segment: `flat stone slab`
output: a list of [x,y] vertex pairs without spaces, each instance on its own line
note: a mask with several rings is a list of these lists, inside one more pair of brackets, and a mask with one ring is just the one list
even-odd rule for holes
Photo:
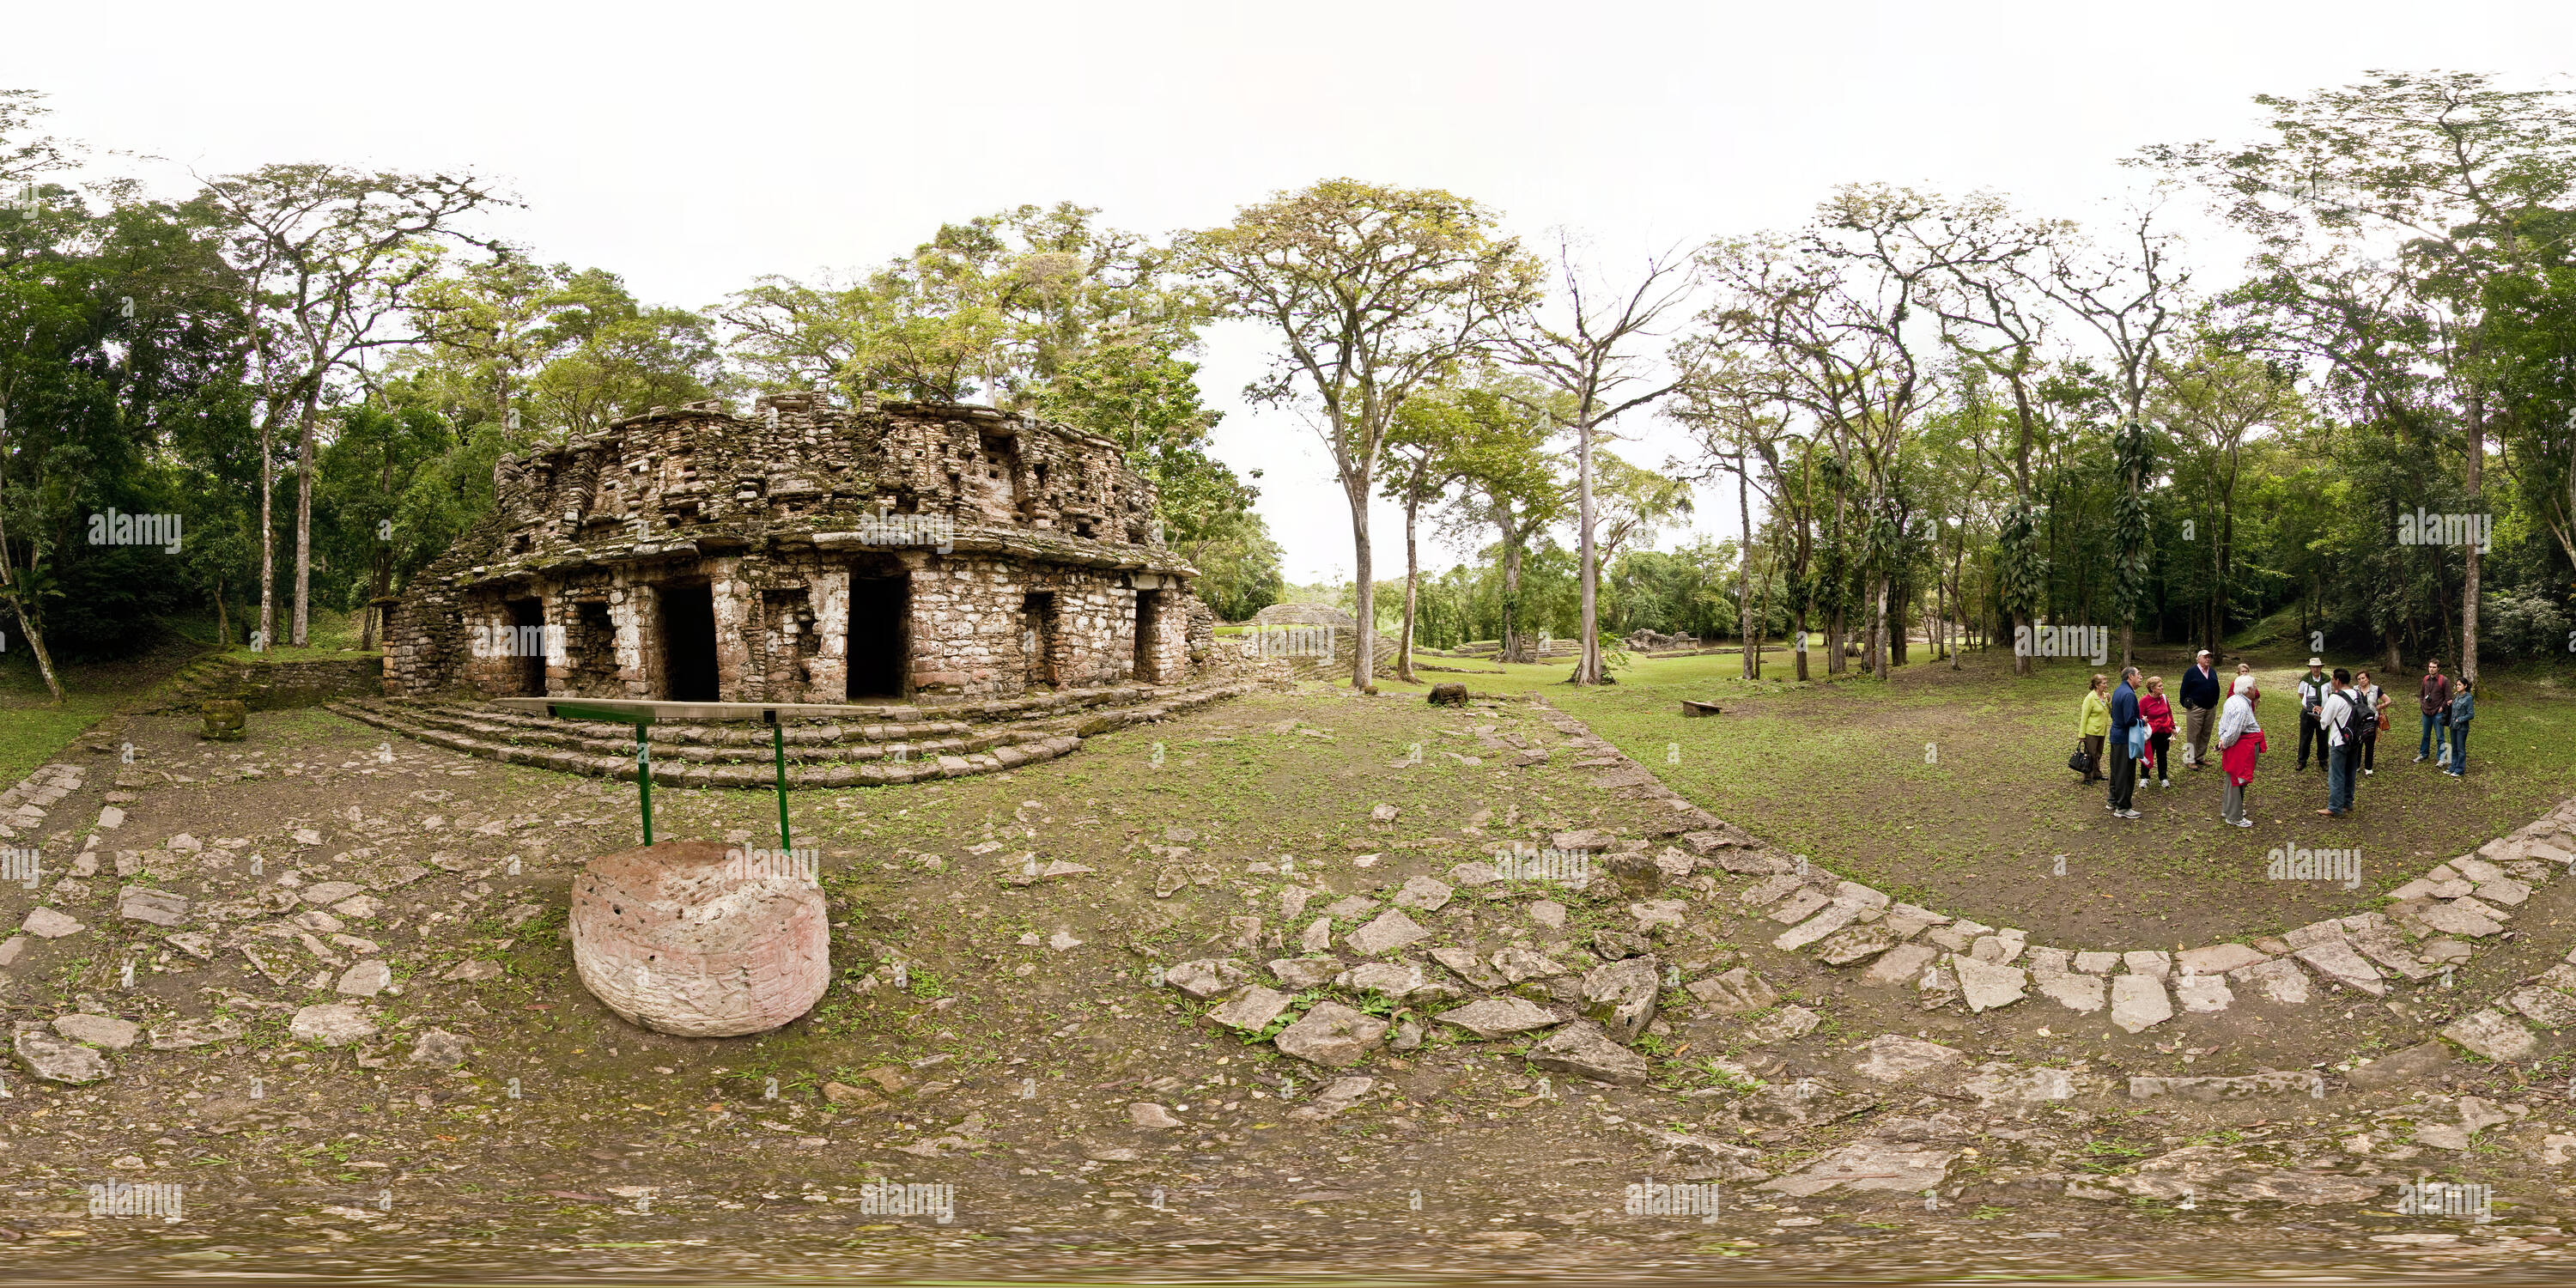
[[2036,985],[2040,994],[2071,1010],[2084,1014],[2096,1013],[2104,1008],[2107,980],[2101,975],[2067,973],[2037,976]]
[[290,1034],[297,1040],[332,1047],[346,1046],[375,1035],[379,1028],[360,1006],[354,1003],[329,1003],[304,1006],[290,1019]]
[[85,924],[51,907],[36,907],[27,915],[21,927],[26,933],[47,939],[61,938],[85,930]]
[[2228,943],[2186,950],[2176,955],[2175,962],[2183,975],[2220,975],[2268,960],[2269,956],[2245,945]]
[[2111,977],[2111,1022],[2132,1035],[2172,1018],[2173,1010],[2162,979],[2138,973]]
[[1569,1024],[1529,1049],[1528,1062],[1541,1069],[1617,1085],[1642,1085],[1651,1072],[1645,1058],[1614,1041],[1597,1026],[1584,1020]]
[[2534,1021],[2548,1027],[2557,1028],[2576,1022],[2576,1000],[2552,988],[2528,986],[2515,991],[2507,1000],[2512,1008]]
[[1959,979],[1962,997],[1973,1011],[1980,1012],[2012,1004],[2023,999],[2029,975],[2023,969],[1954,954],[1949,963]]
[[119,891],[118,914],[122,919],[140,921],[166,927],[177,927],[186,925],[190,899],[174,893],[140,886],[128,886]]
[[1715,1012],[1722,1014],[1743,1014],[1768,1008],[1777,1002],[1777,992],[1746,967],[1738,966],[1722,974],[1691,982],[1685,990]]
[[1166,969],[1163,976],[1165,983],[1191,997],[1204,999],[1216,996],[1232,986],[1249,979],[1249,969],[1242,961],[1232,958],[1213,958],[1180,962]]
[[1453,894],[1453,887],[1434,878],[1418,875],[1408,879],[1392,901],[1399,907],[1428,912],[1436,912],[1448,903]]
[[1492,1039],[1554,1026],[1564,1021],[1560,1017],[1531,1001],[1516,997],[1489,997],[1441,1013],[1434,1018],[1441,1022],[1462,1028],[1480,1038]]
[[2500,933],[2503,928],[2501,924],[2457,901],[2432,903],[2417,915],[2424,924],[2445,934],[2463,935],[2474,938]]
[[1875,1081],[1890,1083],[1906,1082],[1928,1074],[1963,1066],[1967,1053],[1958,1049],[1929,1041],[1885,1033],[1856,1048],[1862,1057],[1852,1067],[1855,1073]]
[[1293,999],[1289,995],[1258,985],[1248,985],[1232,999],[1211,1011],[1208,1018],[1220,1024],[1246,1032],[1256,1033],[1265,1028],[1287,1009]]
[[1927,944],[1908,943],[1900,945],[1880,955],[1860,976],[1862,984],[1882,987],[1912,986],[1919,980],[1923,972],[1940,954],[1939,949]]
[[1839,1187],[1848,1191],[1918,1192],[1940,1186],[1958,1152],[1873,1139],[1858,1140],[1819,1159],[1799,1171],[1765,1182],[1756,1188],[1805,1197]]
[[1382,1044],[1392,1024],[1335,1002],[1320,1002],[1273,1040],[1279,1051],[1328,1068],[1349,1068]]
[[2438,1031],[2440,1036],[2474,1053],[2499,1062],[2515,1061],[2531,1054],[2539,1047],[2536,1036],[2521,1022],[2493,1009],[2481,1009],[2467,1015]]
[[2293,962],[2276,958],[2231,972],[2230,978],[2240,985],[2256,986],[2269,1001],[2288,1004],[2304,1004],[2310,1000],[2307,975]]
[[2295,949],[2293,956],[2338,983],[2373,996],[2385,996],[2386,987],[2378,971],[2357,953],[2345,939],[2335,938],[2316,942]]
[[142,1034],[140,1026],[119,1018],[86,1013],[73,1013],[56,1017],[52,1022],[53,1031],[65,1038],[110,1050],[124,1050],[130,1048]]
[[1363,955],[1377,955],[1410,945],[1429,936],[1430,932],[1413,921],[1401,911],[1389,909],[1365,925],[1345,936],[1345,945]]
[[1742,1032],[1743,1041],[1756,1045],[1764,1045],[1794,1039],[1814,1030],[1822,1021],[1816,1012],[1793,1004],[1783,1006],[1766,1018],[1746,1027]]
[[31,1028],[16,1034],[14,1048],[17,1059],[32,1077],[75,1086],[95,1082],[111,1077],[114,1070],[98,1051],[51,1033]]
[[2186,1013],[2212,1013],[2226,1010],[2233,1001],[2233,995],[2221,975],[2188,975],[2173,981],[2175,997]]
[[2133,1076],[2129,1079],[2129,1094],[2134,1100],[2168,1096],[2198,1101],[2236,1100],[2262,1096],[2296,1096],[2313,1098],[2322,1092],[2323,1078],[2313,1071],[2303,1070],[2226,1076],[2183,1076],[2179,1077]]
[[2089,974],[2107,974],[2120,964],[2120,954],[2104,951],[2078,951],[2074,957],[2074,970]]

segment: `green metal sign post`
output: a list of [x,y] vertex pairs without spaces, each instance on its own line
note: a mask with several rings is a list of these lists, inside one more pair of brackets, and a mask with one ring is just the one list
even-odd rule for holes
[[763,710],[763,718],[772,730],[781,843],[780,849],[782,856],[793,851],[790,837],[783,743],[783,724],[776,709]]
[[650,789],[649,730],[655,718],[652,712],[607,705],[575,703],[549,703],[549,715],[559,719],[594,720],[631,724],[635,730],[635,758],[639,788],[643,845],[653,845],[652,813]]
[[[587,702],[547,702],[547,714],[559,719],[607,721],[632,725],[635,730],[635,754],[644,845],[653,845],[649,729],[657,720],[657,711],[665,707],[688,707],[694,704],[646,702],[595,701]],[[792,849],[788,806],[783,727],[780,710],[765,707],[760,713],[762,721],[771,728],[782,854]]]

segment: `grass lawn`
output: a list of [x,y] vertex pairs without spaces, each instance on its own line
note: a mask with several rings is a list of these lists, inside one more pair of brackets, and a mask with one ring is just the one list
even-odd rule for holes
[[[1459,679],[1478,691],[1535,693],[1571,712],[1694,801],[1775,845],[1932,908],[2032,931],[2037,941],[2079,946],[2162,947],[2248,937],[2378,906],[2381,892],[2527,821],[2576,792],[2576,738],[2567,737],[2564,718],[2576,705],[2576,672],[2486,668],[2465,782],[2414,764],[2413,676],[2399,677],[2395,727],[2383,735],[2377,775],[2360,779],[2352,816],[2326,820],[2323,765],[2294,773],[2298,718],[2290,694],[2305,654],[2254,658],[2266,697],[2258,710],[2271,744],[2247,796],[2255,828],[2233,829],[2219,821],[2220,772],[2176,769],[2172,789],[2142,783],[2135,799],[2144,819],[2111,819],[2102,787],[2085,787],[2065,765],[2090,664],[2042,661],[2028,677],[2013,676],[2009,654],[1969,654],[1958,672],[1920,650],[1888,687],[1855,675],[1796,685],[1786,652],[1766,653],[1766,679],[1744,682],[1736,655],[1641,660],[1615,674],[1621,683],[1579,692],[1563,684],[1569,663],[1506,667],[1504,675],[1421,672],[1426,681]],[[2361,887],[2266,879],[2267,853],[2278,846],[2361,849]],[[2174,694],[2187,660],[2179,648],[2142,654],[2141,664]],[[1721,702],[1724,714],[1702,720],[1679,717],[1681,698]]]

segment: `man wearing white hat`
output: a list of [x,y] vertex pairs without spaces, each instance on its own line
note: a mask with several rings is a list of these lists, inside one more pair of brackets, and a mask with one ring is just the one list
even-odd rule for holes
[[2296,771],[2304,771],[2308,765],[2311,740],[2314,739],[2317,756],[2321,763],[2328,757],[2329,751],[2324,730],[2320,722],[2325,700],[2331,688],[2330,678],[2323,671],[2324,664],[2321,658],[2312,656],[2308,662],[2309,671],[2297,682],[2296,693],[2301,710]]

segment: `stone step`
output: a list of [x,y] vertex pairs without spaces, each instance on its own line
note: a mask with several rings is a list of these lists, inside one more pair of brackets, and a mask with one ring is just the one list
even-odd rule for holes
[[[395,717],[407,725],[453,733],[488,742],[563,749],[595,756],[632,755],[632,728],[604,722],[506,722],[483,719],[481,708],[427,706],[394,711]],[[829,742],[802,741],[785,748],[789,763],[828,764],[971,754],[1036,740],[1045,735],[1011,727],[958,736],[926,737],[883,742],[868,740]],[[665,737],[666,727],[656,725],[652,738],[655,758],[681,763],[772,765],[775,754],[767,739],[709,744]]]
[[[791,788],[832,788],[910,782],[1004,771],[1070,753],[1087,737],[1168,718],[1263,687],[1260,681],[1238,679],[1187,686],[1128,686],[1127,700],[1084,712],[1080,703],[1038,704],[1056,717],[918,744],[867,741],[792,747],[785,777]],[[326,709],[373,727],[484,759],[628,781],[636,779],[631,737],[622,726],[526,717],[553,730],[485,718],[489,709],[476,704],[444,705],[416,700],[374,699],[333,702]],[[765,745],[678,745],[662,755],[663,728],[655,727],[652,782],[668,786],[762,788],[774,785],[776,772]],[[614,731],[614,737],[589,737],[588,730]],[[903,761],[889,758],[898,748],[906,752]]]

